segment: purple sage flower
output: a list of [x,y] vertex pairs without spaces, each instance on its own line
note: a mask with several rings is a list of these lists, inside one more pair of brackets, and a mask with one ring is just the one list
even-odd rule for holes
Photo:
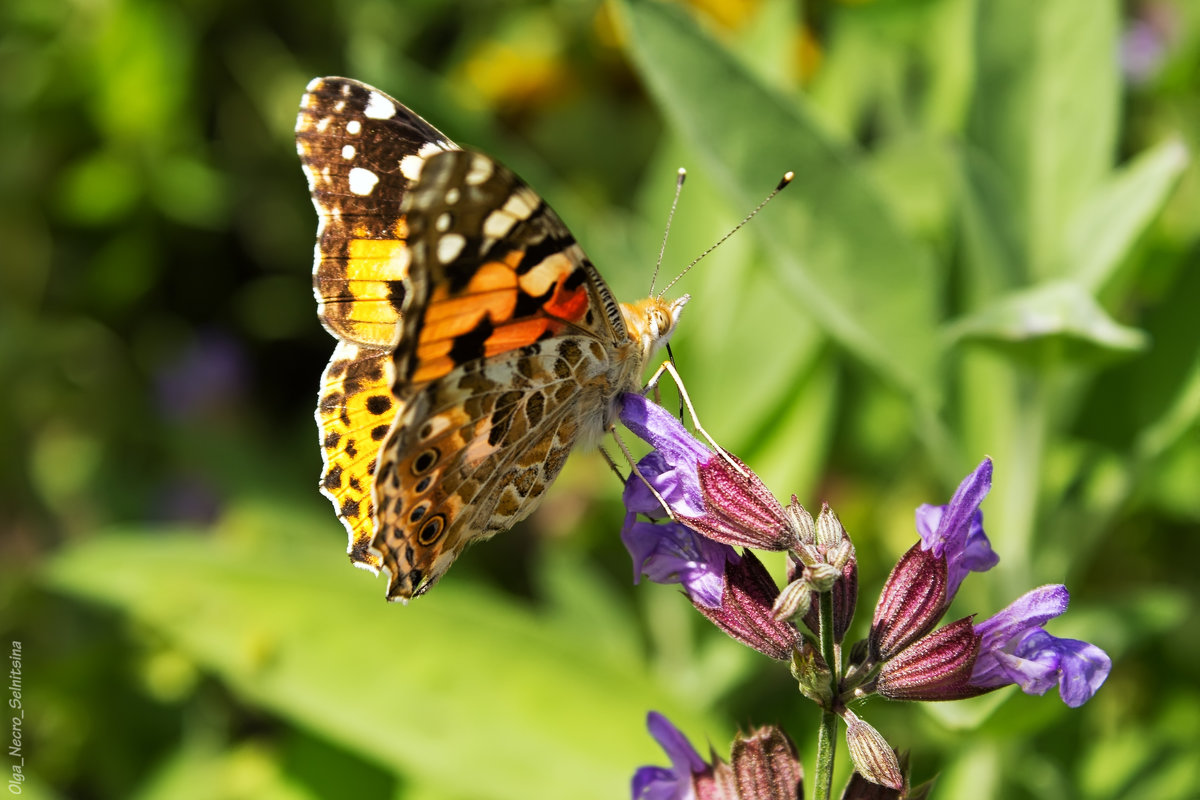
[[636,514],[629,513],[621,534],[622,540],[633,559],[635,585],[643,575],[658,583],[680,583],[688,597],[695,604],[711,609],[721,608],[726,565],[738,563],[739,557],[733,547],[713,541],[696,533],[684,525],[675,522],[657,523],[636,521]]
[[693,600],[693,605],[714,624],[733,639],[774,659],[782,661],[790,661],[794,649],[802,643],[802,636],[797,628],[790,620],[777,618],[773,608],[780,591],[774,580],[752,550],[746,549],[736,562],[731,562],[725,571],[721,601],[717,607],[706,607]]
[[733,456],[714,453],[696,438],[669,412],[638,394],[628,393],[622,396],[621,420],[632,432],[652,445],[655,451],[638,462],[637,470],[627,481],[624,499],[628,511],[659,518],[666,514],[646,483],[661,495],[674,517],[714,541],[766,550],[787,550],[799,544],[798,534],[783,507],[758,477]]
[[644,766],[637,769],[632,780],[632,800],[693,800],[696,796],[694,789],[695,776],[710,774],[712,770],[683,734],[660,713],[651,711],[647,716],[647,727],[650,733],[667,754],[672,764],[670,768],[654,766]]
[[984,572],[998,564],[999,556],[991,548],[990,542],[983,529],[980,505],[990,489],[992,476],[992,460],[986,457],[960,484],[949,504],[942,506],[924,504],[916,510],[916,526],[922,540],[922,549],[932,551],[935,556],[946,558],[948,570],[945,604],[949,606],[968,571]]
[[983,639],[970,681],[971,685],[988,690],[1015,683],[1024,693],[1042,695],[1057,683],[1061,699],[1070,707],[1078,707],[1090,699],[1105,681],[1111,669],[1111,659],[1102,649],[1084,641],[1057,638],[1046,632],[1041,625],[1066,611],[1070,595],[1063,585],[1047,585],[1028,592],[993,617],[975,626],[975,632]]

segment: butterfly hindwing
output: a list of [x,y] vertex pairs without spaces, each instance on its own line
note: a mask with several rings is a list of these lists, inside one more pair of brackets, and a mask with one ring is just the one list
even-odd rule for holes
[[348,552],[353,563],[376,570],[381,564],[378,554],[370,552],[375,513],[372,489],[380,447],[402,407],[398,398],[393,395],[394,364],[392,351],[365,348],[349,342],[339,342],[322,376],[316,419],[320,430],[323,465],[320,489],[333,503],[349,534]]
[[540,342],[500,356],[465,363],[406,398],[406,406],[389,441],[385,444],[376,476],[377,497],[376,534],[371,547],[381,554],[390,576],[388,597],[405,598],[426,592],[468,544],[506,529],[532,512],[591,419],[602,418],[605,353],[597,340],[579,336],[565,336]]

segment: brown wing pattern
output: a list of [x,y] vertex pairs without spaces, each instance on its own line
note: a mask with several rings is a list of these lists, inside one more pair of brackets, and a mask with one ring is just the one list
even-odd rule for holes
[[579,435],[581,417],[601,417],[610,397],[607,379],[609,354],[627,339],[619,307],[567,229],[549,207],[510,171],[480,153],[458,151],[433,155],[423,164],[421,180],[402,206],[409,224],[415,282],[396,358],[396,394],[406,406],[384,446],[376,476],[376,534],[372,544],[390,573],[389,598],[404,599],[424,592],[442,575],[468,542],[502,531],[533,510]]
[[410,257],[407,246],[408,231],[401,209],[402,201],[419,175],[424,156],[457,146],[427,122],[387,95],[357,81],[341,78],[320,78],[312,81],[303,97],[296,125],[296,143],[320,222],[312,277],[320,318],[328,330],[340,339],[371,347],[395,347],[399,337],[399,324],[408,291]]

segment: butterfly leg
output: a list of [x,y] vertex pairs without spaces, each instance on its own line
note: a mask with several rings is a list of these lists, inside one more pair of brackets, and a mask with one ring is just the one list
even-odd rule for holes
[[675,384],[680,396],[681,404],[685,405],[695,429],[724,460],[736,469],[741,474],[745,475],[746,471],[725,451],[701,425],[689,395],[682,379],[672,361],[666,360],[660,365],[647,384],[643,392],[653,389],[658,397],[658,383],[663,375],[667,374]]
[[[614,425],[609,428],[609,432],[613,435],[614,439],[630,465],[632,471],[632,475],[636,475],[646,486],[672,521],[679,521],[669,504],[661,494],[638,468],[636,461],[627,446],[621,438]],[[616,465],[609,459],[610,466],[620,475]],[[607,452],[604,457],[608,458]]]
[[618,465],[605,449],[604,447],[597,447],[599,451],[612,471],[618,478],[623,486],[626,482],[627,478],[622,474]]

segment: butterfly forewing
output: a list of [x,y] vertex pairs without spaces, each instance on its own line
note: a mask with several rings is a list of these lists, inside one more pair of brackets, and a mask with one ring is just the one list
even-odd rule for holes
[[431,587],[467,543],[502,531],[529,513],[558,471],[579,434],[581,417],[603,418],[608,353],[627,336],[614,300],[567,229],[542,200],[510,171],[480,153],[459,151],[431,156],[423,166],[420,180],[402,206],[409,221],[414,273],[429,279],[416,282],[397,355],[397,393],[406,407],[384,448],[377,474],[377,533],[373,542],[392,577],[389,596],[406,597]]
[[341,78],[323,78],[312,81],[302,100],[296,128],[297,147],[320,221],[313,275],[314,290],[322,323],[338,338],[371,347],[393,347],[397,344],[409,270],[408,235],[401,205],[428,154],[456,147],[451,141],[417,115],[383,93],[358,82]]

